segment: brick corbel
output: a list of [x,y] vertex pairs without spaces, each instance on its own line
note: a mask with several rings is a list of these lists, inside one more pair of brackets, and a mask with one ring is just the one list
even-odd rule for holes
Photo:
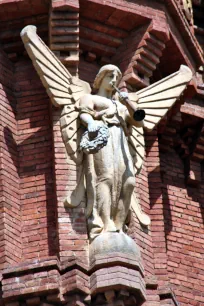
[[73,75],[77,75],[79,59],[79,0],[52,0],[50,8],[49,29],[49,42],[50,48],[58,57],[62,62],[69,70]]
[[166,24],[159,24],[156,20],[152,20],[150,24],[144,26],[132,31],[129,37],[125,39],[122,46],[117,50],[117,54],[114,56],[113,61],[115,64],[119,65],[123,73],[123,77],[122,81],[134,87],[139,88],[147,87],[150,83],[150,79],[159,62],[166,44],[170,37],[169,35],[169,31]]

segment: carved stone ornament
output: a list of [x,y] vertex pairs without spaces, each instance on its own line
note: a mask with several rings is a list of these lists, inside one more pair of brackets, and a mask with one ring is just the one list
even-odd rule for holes
[[183,4],[184,10],[186,17],[189,21],[191,21],[193,17],[193,13],[192,2],[191,0],[183,0]]
[[[135,173],[138,174],[142,166],[145,146],[143,132],[143,128],[151,130],[158,124],[185,89],[192,76],[191,70],[185,66],[181,66],[180,70],[150,86],[135,93],[129,93],[129,104],[137,106],[145,111],[146,115],[143,121],[135,121],[129,108],[124,101],[113,100],[114,89],[112,85],[117,86],[122,75],[118,67],[111,65],[103,66],[96,77],[94,87],[98,90],[97,95],[92,95],[89,84],[73,76],[69,72],[38,36],[34,26],[27,26],[21,31],[21,36],[27,51],[42,81],[53,104],[58,107],[63,107],[62,115],[60,120],[62,137],[68,154],[78,166],[79,172],[79,178],[74,192],[68,194],[64,204],[69,207],[75,207],[79,205],[84,197],[86,191],[87,198],[86,203],[86,212],[90,238],[93,239],[100,234],[108,232],[124,232],[131,207],[134,210],[140,222],[146,226],[150,224],[150,218],[142,212],[134,192],[135,182]],[[85,147],[89,146],[89,140],[94,142],[95,150],[81,149],[84,139],[83,137],[87,137]],[[107,136],[103,138],[104,130],[108,131]],[[98,141],[94,141],[98,136]]]

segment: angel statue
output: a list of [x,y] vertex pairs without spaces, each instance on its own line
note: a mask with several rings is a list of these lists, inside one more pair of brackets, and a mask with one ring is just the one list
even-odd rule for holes
[[[185,89],[192,76],[191,70],[185,66],[181,66],[179,71],[135,93],[119,93],[119,99],[113,97],[122,75],[118,67],[111,65],[106,65],[101,68],[95,79],[93,87],[98,91],[96,95],[91,94],[91,89],[88,83],[72,76],[69,72],[37,35],[35,26],[27,26],[21,31],[21,36],[27,51],[42,81],[53,104],[57,107],[63,107],[60,120],[62,137],[66,148],[67,153],[76,164],[78,171],[78,177],[75,190],[68,193],[65,203],[66,207],[77,207],[85,197],[86,199],[86,213],[90,238],[92,239],[103,232],[117,232],[125,230],[131,207],[141,223],[147,226],[150,222],[149,217],[142,212],[134,190],[135,184],[135,174],[139,173],[143,164],[145,146],[143,132],[143,128],[151,130],[158,124]],[[144,120],[138,119],[136,115],[138,107],[146,113]]]

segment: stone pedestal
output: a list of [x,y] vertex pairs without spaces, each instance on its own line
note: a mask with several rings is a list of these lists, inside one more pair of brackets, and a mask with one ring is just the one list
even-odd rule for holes
[[128,305],[141,305],[146,299],[144,275],[144,271],[142,263],[139,249],[135,242],[130,237],[123,233],[112,232],[108,232],[98,236],[91,242],[89,254],[90,260],[90,270],[91,274],[90,279],[90,287],[92,296],[97,300],[99,295],[101,299],[105,299],[106,303],[117,303],[120,299],[125,306],[128,300]]

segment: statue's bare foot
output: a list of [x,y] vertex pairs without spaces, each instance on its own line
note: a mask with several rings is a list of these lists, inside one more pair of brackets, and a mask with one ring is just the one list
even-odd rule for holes
[[114,222],[111,220],[109,220],[107,224],[105,224],[104,228],[104,232],[116,232],[116,228]]

